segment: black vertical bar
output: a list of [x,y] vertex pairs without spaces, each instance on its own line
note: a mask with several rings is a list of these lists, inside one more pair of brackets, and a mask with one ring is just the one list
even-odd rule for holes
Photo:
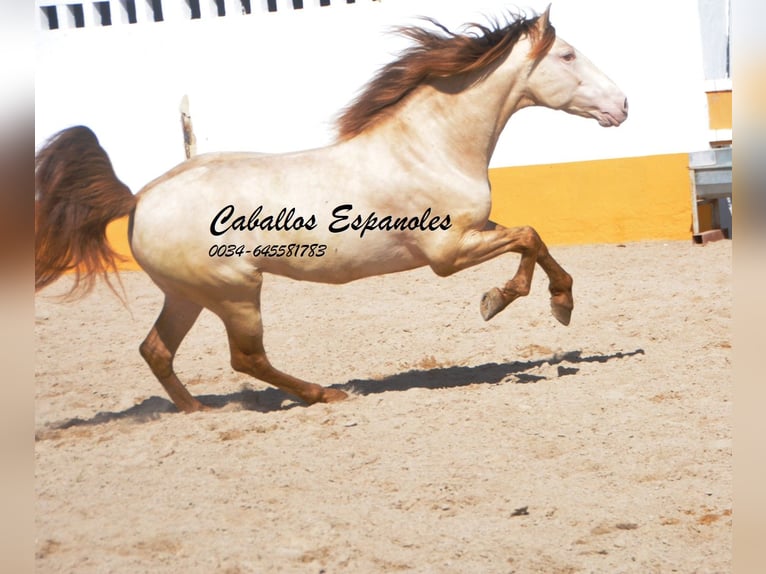
[[149,3],[152,9],[153,15],[153,20],[156,22],[160,22],[164,20],[163,16],[162,5],[161,0],[149,0]]
[[201,10],[199,0],[187,0],[187,3],[190,9],[191,19],[201,19]]
[[128,16],[128,22],[132,24],[137,23],[137,15],[135,3],[135,0],[120,0]]
[[80,28],[84,27],[84,12],[82,4],[69,4],[68,7],[75,21],[75,27]]
[[43,6],[41,8],[47,20],[48,28],[50,30],[54,30],[59,28],[59,24],[57,10],[57,6]]
[[95,5],[98,11],[100,19],[101,26],[108,26],[112,25],[111,15],[111,11],[109,2],[96,2]]

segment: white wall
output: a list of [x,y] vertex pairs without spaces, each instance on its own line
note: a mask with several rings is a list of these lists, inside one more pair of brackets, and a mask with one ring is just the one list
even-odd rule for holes
[[708,80],[717,80],[730,77],[729,60],[730,34],[730,21],[731,7],[730,0],[698,0],[701,28],[706,40],[703,44],[703,69]]
[[[359,0],[350,6],[334,0],[332,6],[268,13],[254,0],[252,15],[186,21],[184,0],[162,0],[168,21],[49,31],[41,28],[36,34],[36,145],[63,127],[85,124],[94,130],[109,153],[119,176],[134,190],[184,159],[178,107],[183,95],[188,93],[199,153],[215,150],[252,150],[274,152],[321,146],[333,140],[332,119],[372,74],[404,45],[402,40],[384,33],[394,24],[413,23],[415,15],[431,15],[451,27],[481,19],[481,14],[501,16],[509,4],[496,0],[465,2],[445,0]],[[707,148],[707,116],[697,0],[641,1],[580,0],[554,3],[551,18],[560,35],[575,45],[620,85],[630,99],[630,118],[620,129],[602,129],[595,122],[548,110],[524,110],[512,118],[496,150],[493,166],[517,165],[684,152]],[[524,5],[541,11],[548,2],[529,1]],[[290,1],[278,0],[286,8]]]

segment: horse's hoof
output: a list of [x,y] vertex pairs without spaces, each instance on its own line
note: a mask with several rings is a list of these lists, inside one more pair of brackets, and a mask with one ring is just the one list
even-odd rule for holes
[[552,301],[551,304],[551,312],[554,317],[563,325],[568,326],[571,320],[572,308]]
[[502,293],[499,288],[493,288],[483,295],[480,304],[480,309],[483,320],[488,321],[505,308],[507,305],[503,298]]
[[176,405],[179,411],[185,414],[189,414],[197,412],[202,412],[216,410],[212,407],[204,404],[195,399],[192,401],[194,402],[184,403],[181,405]]
[[319,402],[327,403],[336,402],[344,400],[348,397],[347,393],[343,391],[337,389],[325,388],[323,391],[322,396]]

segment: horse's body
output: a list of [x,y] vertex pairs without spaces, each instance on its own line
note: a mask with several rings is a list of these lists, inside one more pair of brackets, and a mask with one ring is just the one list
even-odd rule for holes
[[[244,154],[209,154],[196,157],[180,166],[179,171],[148,185],[140,194],[135,214],[131,244],[135,258],[148,273],[173,273],[172,280],[184,280],[183,274],[192,273],[196,278],[193,282],[209,280],[219,284],[218,274],[241,274],[243,281],[256,271],[275,273],[296,279],[332,283],[343,283],[364,277],[414,268],[428,264],[429,260],[413,242],[406,240],[413,232],[399,231],[354,231],[349,227],[356,215],[410,214],[419,216],[435,205],[453,217],[467,208],[465,202],[440,200],[422,182],[407,182],[412,171],[394,165],[394,159],[378,163],[373,157],[364,157],[366,150],[344,142],[328,148],[283,156],[248,156]],[[220,236],[211,235],[211,221],[227,205],[235,206],[232,219],[242,216],[249,218],[254,209],[261,208],[259,220],[293,209],[295,214],[289,223],[314,216],[317,225],[312,229],[262,230],[256,227],[251,233],[229,229]],[[254,246],[277,245],[328,245],[322,257],[256,257],[210,258],[209,249],[213,243]],[[179,215],[167,205],[183,205],[183,212],[203,215],[186,219],[178,231],[180,242],[157,247],[157,230],[180,226]],[[388,163],[388,176],[375,175],[380,164]],[[421,233],[423,239],[441,239],[438,232]],[[336,229],[350,224],[344,232],[332,233],[329,226],[336,220]],[[403,191],[401,198],[386,192],[394,187]],[[349,204],[354,207],[338,211],[337,218],[331,215],[335,209]],[[167,269],[170,258],[181,264]],[[222,230],[229,227],[229,220],[217,226]],[[196,276],[201,268],[206,278]],[[268,193],[279,188],[280,194]],[[179,245],[186,245],[179,253]]]
[[[597,119],[602,126],[618,125],[627,117],[627,101],[622,93],[583,57],[556,36],[546,14],[493,29],[479,27],[482,35],[439,35],[412,27],[403,31],[418,43],[400,59],[386,67],[340,119],[340,139],[330,147],[283,155],[219,153],[196,156],[150,183],[134,197],[115,177],[105,153],[87,127],[62,131],[38,154],[37,175],[41,206],[38,216],[37,288],[52,282],[64,270],[75,268],[89,279],[114,267],[113,255],[103,241],[103,228],[113,218],[131,213],[130,244],[135,259],[165,293],[165,305],[140,351],[179,409],[187,412],[204,408],[178,380],[172,368],[174,353],[204,306],[219,315],[227,327],[233,367],[275,385],[309,402],[340,400],[345,393],[302,381],[271,367],[262,344],[260,295],[263,273],[274,273],[300,280],[337,283],[429,265],[441,277],[510,251],[522,253],[519,270],[503,287],[490,290],[482,299],[481,312],[487,320],[515,299],[528,293],[535,262],[549,275],[553,316],[567,325],[573,305],[570,277],[555,261],[532,228],[486,228],[491,207],[488,164],[498,138],[511,114],[526,106],[541,105]],[[62,215],[77,210],[78,186],[86,189],[91,207],[79,217]],[[74,235],[67,246],[53,235],[56,225]],[[266,256],[251,253],[266,248]]]

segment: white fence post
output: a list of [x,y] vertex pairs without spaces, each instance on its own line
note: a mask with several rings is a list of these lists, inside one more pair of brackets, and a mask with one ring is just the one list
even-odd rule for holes
[[150,4],[150,0],[135,0],[135,4],[136,16],[137,23],[154,23],[154,13]]
[[224,0],[225,11],[226,17],[234,17],[238,16],[245,15],[243,6],[240,0]]
[[201,19],[206,20],[214,19],[218,17],[217,6],[215,0],[199,0],[200,8]]
[[79,4],[80,4],[83,16],[83,27],[90,28],[100,24],[100,17],[97,16],[97,10],[92,0],[80,0]]
[[168,22],[178,22],[190,20],[190,9],[186,0],[163,0],[162,3],[163,21]]

